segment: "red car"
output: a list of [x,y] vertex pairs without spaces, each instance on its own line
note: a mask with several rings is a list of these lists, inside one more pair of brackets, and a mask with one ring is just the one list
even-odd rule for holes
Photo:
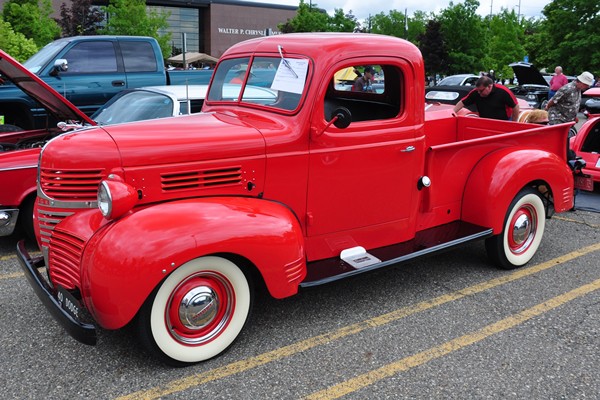
[[[23,131],[12,125],[0,124],[0,184],[2,188],[0,192],[0,237],[12,234],[18,224],[29,237],[33,238],[32,214],[33,206],[36,195],[36,171],[41,148],[52,138],[83,123],[93,126],[94,122],[76,107],[34,74],[30,72],[5,52],[0,49],[0,84],[5,85],[14,84],[39,103],[49,116],[47,128],[28,131]],[[56,126],[56,121],[63,121],[62,128]],[[1,123],[5,116],[0,116]],[[77,124],[71,123],[77,120]]]
[[586,165],[582,170],[583,176],[576,176],[575,178],[578,182],[578,187],[588,191],[594,191],[594,183],[600,183],[600,115],[589,119],[586,123],[584,123],[575,136],[570,138],[570,148],[575,151],[576,155],[580,157],[585,161]]
[[[541,242],[548,217],[573,208],[573,178],[565,150],[569,124],[549,126],[453,115],[451,106],[432,106],[425,112],[424,63],[420,51],[408,41],[382,35],[327,33],[273,35],[235,44],[219,60],[201,113],[173,118],[97,127],[60,136],[45,146],[39,164],[36,234],[43,256],[34,259],[20,242],[17,257],[37,296],[69,334],[86,344],[96,344],[96,329],[118,329],[135,324],[140,340],[151,354],[168,364],[180,366],[209,359],[225,351],[242,331],[251,310],[255,288],[265,288],[274,299],[292,296],[301,288],[324,284],[482,239],[491,262],[504,269],[520,268],[533,258]],[[371,66],[383,74],[381,91],[345,91],[335,85],[336,72],[356,66]],[[253,71],[268,66],[275,72],[266,86],[277,95],[269,102],[248,92],[257,76]],[[247,71],[234,97],[230,95],[230,71]],[[44,264],[48,274],[39,273]]]

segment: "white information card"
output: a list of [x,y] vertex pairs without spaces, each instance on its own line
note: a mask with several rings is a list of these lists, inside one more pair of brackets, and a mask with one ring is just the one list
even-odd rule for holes
[[308,60],[304,59],[286,59],[285,57],[279,65],[275,75],[274,80],[271,86],[271,89],[300,94],[303,92],[308,68]]

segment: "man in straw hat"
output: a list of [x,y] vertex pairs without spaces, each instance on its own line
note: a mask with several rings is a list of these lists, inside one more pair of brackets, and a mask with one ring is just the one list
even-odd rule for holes
[[576,80],[560,88],[553,97],[547,104],[545,108],[548,112],[549,120],[550,125],[574,121],[579,110],[581,99],[581,95],[582,91],[586,90],[593,85],[594,77],[590,72],[586,71],[577,76]]

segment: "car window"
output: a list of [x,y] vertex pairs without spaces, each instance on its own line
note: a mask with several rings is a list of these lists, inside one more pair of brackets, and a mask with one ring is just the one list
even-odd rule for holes
[[99,124],[112,124],[135,121],[168,117],[173,116],[174,110],[174,102],[169,96],[158,93],[143,91],[133,91],[125,94],[111,101],[97,112],[92,118]]
[[251,59],[247,57],[221,61],[213,79],[209,93],[207,97],[209,101],[229,102],[237,102],[267,106],[281,110],[292,111],[298,109],[306,84],[309,61],[305,59],[286,59],[287,64],[283,62],[281,57],[255,57]]
[[124,64],[126,72],[152,72],[158,70],[157,65],[156,56],[151,43],[142,41],[120,41],[120,46],[123,57]]
[[63,73],[94,73],[117,72],[117,68],[116,55],[113,43],[109,41],[86,41],[75,44],[65,55],[65,58],[68,62],[68,70]]
[[394,118],[400,113],[401,105],[401,98],[402,76],[400,69],[391,65],[363,65],[359,66],[347,66],[336,71],[332,77],[324,101],[324,112],[325,118],[328,122],[336,115],[339,108],[347,109],[350,113],[352,122],[374,120],[380,120]]

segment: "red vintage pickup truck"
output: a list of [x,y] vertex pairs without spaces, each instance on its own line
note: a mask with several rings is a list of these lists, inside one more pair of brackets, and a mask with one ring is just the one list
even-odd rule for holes
[[[21,242],[18,247],[19,260],[39,298],[73,337],[87,344],[96,343],[96,328],[118,329],[133,322],[149,351],[168,364],[184,365],[212,358],[228,348],[240,333],[249,315],[256,281],[264,285],[275,299],[294,295],[302,287],[322,284],[481,239],[492,263],[507,269],[523,266],[535,255],[542,238],[547,217],[573,208],[574,175],[567,164],[566,143],[570,124],[545,126],[452,115],[452,108],[424,108],[424,64],[418,48],[403,40],[376,34],[286,34],[251,40],[233,46],[223,55],[214,73],[202,114],[97,128],[61,135],[45,145],[40,158],[35,228],[43,256],[32,259]],[[336,73],[353,66],[361,71],[367,65],[374,69],[375,82],[366,91],[353,91],[336,81]],[[255,68],[274,68],[271,80],[260,96],[254,96]],[[239,72],[239,80],[230,82],[231,71]],[[47,278],[39,269],[47,266]]]

